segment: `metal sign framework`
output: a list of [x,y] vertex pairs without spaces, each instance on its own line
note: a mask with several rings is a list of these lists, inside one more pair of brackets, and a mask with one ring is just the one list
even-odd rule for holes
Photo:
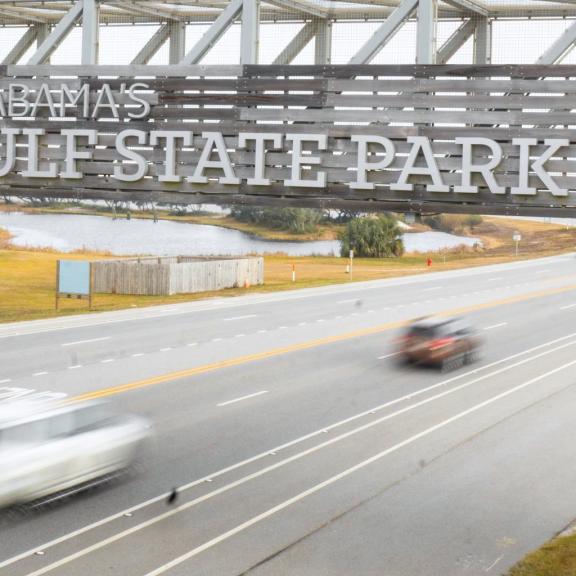
[[504,214],[576,215],[576,124],[572,111],[576,107],[576,67],[570,66],[259,66],[8,66],[0,69],[0,188],[10,195],[185,203],[240,203],[412,211],[474,212]]

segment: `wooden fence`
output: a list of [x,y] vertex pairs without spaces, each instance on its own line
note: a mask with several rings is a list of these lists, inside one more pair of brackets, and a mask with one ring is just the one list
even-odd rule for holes
[[264,284],[264,261],[262,257],[216,258],[166,257],[164,258],[142,258],[123,260],[105,260],[92,262],[93,278],[93,289],[95,293],[105,293],[147,295],[166,295],[212,291],[228,288]]
[[[15,195],[193,203],[206,202],[307,206],[408,211],[438,211],[575,216],[576,208],[576,65],[538,66],[374,65],[334,66],[0,66],[0,90],[5,90],[15,81],[26,85],[32,102],[45,83],[57,104],[62,98],[61,83],[77,91],[86,83],[90,86],[90,106],[96,104],[106,84],[119,105],[117,112],[102,106],[96,116],[85,117],[80,105],[65,106],[64,118],[54,117],[48,106],[36,108],[34,118],[5,115],[0,121],[0,128],[43,128],[40,166],[47,170],[51,161],[62,172],[67,138],[60,131],[74,127],[98,131],[98,148],[78,140],[78,151],[89,151],[91,157],[72,161],[82,177],[24,177],[28,164],[25,139],[21,134],[14,166],[0,180]],[[132,181],[120,181],[113,176],[121,160],[115,136],[127,129],[143,131],[192,131],[193,144],[176,146],[174,169],[177,177],[160,179],[167,174],[165,144],[125,142],[144,159],[146,176]],[[470,184],[479,188],[473,193],[457,191],[462,182],[463,146],[454,139],[462,137],[488,138],[499,146],[503,156],[491,172],[502,191],[495,194],[481,173],[472,173]],[[394,160],[384,169],[369,171],[370,190],[351,186],[358,178],[358,144],[350,138],[355,135],[375,135],[389,139],[395,146]],[[413,148],[412,137],[424,137],[429,141],[445,190],[431,190],[430,174],[412,172],[408,179],[411,190],[394,189]],[[191,182],[205,145],[204,131],[221,133],[237,183],[225,183],[221,167],[208,167],[204,172],[207,182]],[[269,182],[254,184],[256,156],[255,143],[242,144],[238,139],[241,133],[281,134],[282,144],[265,143],[263,174]],[[326,138],[325,150],[316,141],[303,142],[301,178],[312,181],[326,175],[322,186],[290,185],[294,178],[294,160],[298,153],[288,135],[315,134]],[[557,186],[570,191],[564,195],[553,194],[533,164],[550,150],[547,139],[567,139],[567,143],[545,160],[545,168]],[[145,83],[133,92],[150,106],[148,115],[134,119],[134,108],[127,107],[126,85]],[[490,162],[495,155],[488,147],[478,145],[471,155],[475,163]],[[529,157],[523,158],[515,138],[531,139]],[[382,146],[370,144],[367,149],[372,163],[382,158]],[[419,154],[413,167],[425,168],[430,161]],[[126,163],[126,173],[135,170],[134,162]]]

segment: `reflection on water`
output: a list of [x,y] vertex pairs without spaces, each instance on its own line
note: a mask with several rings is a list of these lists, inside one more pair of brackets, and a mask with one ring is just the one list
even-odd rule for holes
[[[78,215],[39,215],[19,213],[0,213],[0,227],[6,229],[14,236],[13,243],[20,246],[53,248],[65,252],[84,248],[96,251],[105,251],[120,255],[146,254],[162,256],[167,255],[236,255],[254,253],[259,254],[281,252],[294,256],[315,255],[339,255],[340,245],[339,241],[307,241],[301,242],[264,240],[239,231],[213,226],[164,221],[113,219],[107,217]],[[407,251],[433,251],[465,244],[470,246],[479,241],[478,239],[456,236],[440,232],[404,233],[404,243]]]

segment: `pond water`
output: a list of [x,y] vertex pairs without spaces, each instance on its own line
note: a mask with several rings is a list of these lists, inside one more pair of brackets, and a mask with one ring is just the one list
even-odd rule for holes
[[[259,254],[281,252],[294,256],[317,255],[339,255],[340,245],[339,241],[276,241],[264,240],[242,232],[215,226],[191,224],[167,221],[113,219],[101,216],[29,214],[17,212],[0,212],[0,227],[9,231],[13,236],[12,243],[19,246],[52,248],[65,252],[84,248],[89,250],[104,251],[119,255],[147,254],[154,255],[237,255],[253,253]],[[472,246],[478,239],[452,235],[440,232],[424,232],[420,233],[404,233],[405,251],[414,252],[433,251],[464,245]]]

